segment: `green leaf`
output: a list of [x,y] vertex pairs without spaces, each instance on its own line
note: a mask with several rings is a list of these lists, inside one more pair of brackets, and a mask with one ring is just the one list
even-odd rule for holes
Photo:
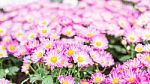
[[0,59],[0,63],[4,62],[3,61],[3,59]]
[[8,72],[9,70],[8,75],[16,75],[16,74],[19,70],[19,68],[15,66],[11,66],[13,67],[9,67],[8,70]]
[[40,69],[37,69],[35,74],[40,74],[42,78],[44,76],[45,76],[49,73],[46,69],[42,68],[38,68]]
[[93,68],[91,67],[87,67],[84,71],[90,74],[93,74]]
[[54,84],[53,81],[52,76],[49,75],[47,76],[43,79],[42,84]]
[[30,81],[32,84],[37,81],[40,80],[42,80],[42,78],[40,74],[33,74],[35,75],[30,75]]
[[2,78],[6,76],[5,70],[4,69],[0,69],[0,78]]
[[147,71],[148,67],[144,67],[143,66],[142,71]]
[[128,55],[124,55],[126,56],[122,56],[118,59],[123,62],[126,61],[132,57]]

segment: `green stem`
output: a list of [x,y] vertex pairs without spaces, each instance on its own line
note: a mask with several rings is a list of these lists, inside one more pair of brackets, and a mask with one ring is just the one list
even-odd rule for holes
[[60,76],[62,69],[62,67],[59,71],[58,77],[59,76]]
[[31,70],[35,73],[36,72],[32,66],[30,65]]
[[78,78],[80,78],[80,74],[81,68],[82,67],[78,68],[78,73],[77,74]]
[[40,68],[40,67],[39,63],[36,63],[37,67]]
[[106,72],[104,71],[108,68],[106,66],[101,72],[101,73]]
[[25,82],[26,82],[30,79],[28,78],[27,78],[21,82],[21,84],[25,84]]
[[96,65],[96,71],[99,71],[99,67],[98,64],[94,64]]
[[131,57],[134,58],[134,44],[131,44]]

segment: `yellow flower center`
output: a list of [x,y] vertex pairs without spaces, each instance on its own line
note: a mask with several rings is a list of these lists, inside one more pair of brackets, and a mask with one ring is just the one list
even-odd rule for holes
[[51,17],[52,22],[53,21],[56,21],[58,18],[55,16]]
[[142,24],[146,24],[144,23],[147,21],[143,20],[141,22]]
[[0,21],[4,21],[8,19],[6,17],[2,17],[1,16]]
[[72,56],[74,54],[74,50],[68,50],[67,54],[70,56]]
[[61,84],[69,84],[68,81],[65,81]]
[[83,57],[80,56],[77,58],[78,62],[83,62],[84,61]]
[[64,65],[66,63],[63,61],[61,61],[61,64]]
[[101,64],[104,64],[106,62],[103,60],[101,60]]
[[17,36],[20,37],[23,35],[20,33],[18,33]]
[[51,48],[51,44],[47,44],[45,47],[46,49],[50,49]]
[[33,18],[29,17],[31,18],[28,18],[29,23],[30,22],[33,22]]
[[2,50],[6,50],[6,47],[4,46],[0,46],[1,51]]
[[57,62],[57,58],[58,57],[55,56],[51,57],[50,61],[53,63],[56,63]]
[[57,35],[53,34],[55,35],[52,35],[52,38],[55,39],[57,38]]
[[0,34],[2,34],[4,32],[1,28],[0,30]]
[[98,83],[102,81],[103,80],[99,77],[95,77],[95,81]]
[[43,21],[42,24],[45,25],[48,23],[45,21]]
[[88,33],[87,35],[88,37],[92,37],[94,35],[92,33]]
[[38,52],[37,57],[40,58],[44,55],[43,54],[42,52]]
[[125,23],[124,22],[120,22],[120,26],[123,27],[125,26]]
[[88,82],[81,82],[81,84],[88,84]]
[[135,39],[134,35],[133,37],[132,35],[130,38],[131,41],[134,41]]
[[113,80],[113,84],[118,84],[119,80],[119,78],[114,78]]
[[15,46],[13,45],[12,45],[9,47],[11,51],[14,51],[15,50]]
[[128,81],[131,83],[135,82],[134,81],[134,78],[130,77]]
[[150,62],[150,56],[147,56],[145,60],[149,62]]
[[46,29],[42,29],[42,33],[45,34],[47,33],[47,30]]
[[97,43],[96,41],[96,46],[101,46],[102,44],[102,43],[98,41]]
[[136,51],[138,52],[142,52],[142,48],[137,48]]
[[69,35],[73,32],[70,30],[69,30],[65,32],[67,33],[65,34]]
[[23,50],[21,50],[21,55],[25,55],[25,51]]
[[145,37],[150,38],[150,34],[149,33],[145,35],[147,36]]
[[33,34],[31,34],[30,37],[32,39],[36,36]]
[[27,69],[29,69],[30,65],[31,64],[26,64],[25,67]]
[[3,53],[0,53],[0,57],[3,57]]

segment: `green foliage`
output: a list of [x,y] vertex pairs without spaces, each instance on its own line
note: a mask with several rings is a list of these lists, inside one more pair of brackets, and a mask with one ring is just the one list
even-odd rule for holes
[[6,76],[8,74],[5,73],[5,69],[0,69],[0,78],[2,78]]
[[9,73],[7,74],[10,75],[16,75],[16,74],[19,70],[20,69],[16,66],[12,66],[8,68]]
[[[106,50],[112,54],[114,59],[116,63],[121,63],[126,61],[134,57],[136,53],[134,50],[135,46],[134,44],[129,44],[131,45],[126,44],[126,46],[124,43],[124,46],[121,42],[123,38],[121,37],[116,37],[108,35],[107,37],[109,41],[109,48]],[[127,46],[131,48],[129,49],[128,51]]]
[[42,78],[40,74],[32,74],[34,75],[30,75],[30,83],[32,83],[32,84],[39,80],[42,80]]
[[43,78],[42,83],[43,84],[54,84],[53,81],[53,77],[52,79],[51,75],[47,75],[47,76]]
[[126,55],[121,57],[120,56],[119,61],[123,62],[130,59],[132,57],[128,55]]
[[[38,70],[35,70],[35,72],[33,74],[29,75],[30,81],[30,83],[35,84],[33,83],[47,84],[53,84],[53,80],[52,76],[51,76],[49,71],[47,71],[44,67],[40,66],[36,69]],[[22,84],[25,80],[26,83],[25,79],[23,82],[22,80]]]

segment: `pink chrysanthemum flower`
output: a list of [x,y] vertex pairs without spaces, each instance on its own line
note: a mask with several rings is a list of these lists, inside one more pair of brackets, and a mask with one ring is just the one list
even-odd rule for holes
[[107,49],[108,47],[108,41],[106,37],[102,35],[98,36],[97,36],[92,39],[92,45],[95,47],[93,48],[102,49]]
[[3,36],[3,42],[8,43],[10,43],[12,40],[11,36],[7,35],[5,36]]
[[51,39],[55,40],[60,38],[60,33],[55,31],[51,31],[50,36]]
[[57,51],[52,50],[52,51],[45,53],[48,55],[44,57],[44,62],[47,64],[45,65],[54,66],[58,66],[61,61],[62,54],[61,56],[61,54],[56,52]]
[[137,44],[135,48],[135,51],[138,52],[143,52],[144,48],[142,44]]
[[55,44],[54,49],[57,53],[60,53],[64,51],[64,47],[63,43],[58,43],[61,41],[57,41]]
[[39,23],[40,26],[47,26],[48,25],[50,21],[47,19],[43,19],[45,20],[40,20]]
[[73,56],[77,51],[78,51],[80,50],[76,47],[78,46],[72,45],[70,45],[68,49],[66,51],[66,55],[69,57]]
[[139,42],[140,40],[140,39],[138,35],[135,31],[130,31],[132,30],[128,31],[125,35],[126,40],[131,43]]
[[41,36],[45,36],[46,38],[50,33],[50,28],[48,27],[38,27],[38,31]]
[[69,61],[68,57],[64,56],[62,58],[61,56],[60,63],[57,65],[60,67],[67,67],[72,64],[69,63]]
[[4,36],[7,32],[6,28],[2,28],[0,25],[0,36]]
[[111,83],[109,84],[122,84],[120,82],[120,78],[116,72],[111,73],[109,75],[109,79]]
[[14,38],[15,36],[17,40],[20,41],[24,39],[25,37],[25,32],[22,30],[16,30],[18,31],[14,32]]
[[125,73],[124,78],[127,82],[128,83],[132,84],[136,82],[136,77],[137,79],[136,74],[135,72],[134,72],[130,69],[128,70],[124,73],[124,75]]
[[123,17],[121,17],[117,20],[119,20],[118,23],[120,27],[128,29],[128,28],[132,28],[131,27],[128,20]]
[[16,51],[14,54],[14,56],[18,57],[19,58],[27,54],[28,53],[26,47],[22,45],[18,45],[20,46],[17,46]]
[[114,64],[114,61],[110,53],[108,53],[104,51],[99,51],[101,53],[98,53],[98,51],[91,51],[90,54],[90,55],[94,62],[95,61],[97,63],[98,63],[103,67],[105,67],[110,66]]
[[142,63],[148,67],[150,66],[150,54],[149,53],[145,53],[140,55],[142,56],[140,58],[142,59],[140,59]]
[[91,38],[99,34],[99,33],[96,29],[92,28],[88,27],[90,28],[82,28],[79,32],[81,35],[81,37],[90,38]]
[[145,15],[147,14],[142,14],[141,17],[140,15],[136,21],[136,24],[140,26],[144,26],[145,25],[150,21],[149,16]]
[[[150,40],[150,30],[148,29],[143,29],[141,32],[141,36],[143,40]],[[143,32],[144,32],[144,33],[143,34]]]
[[75,82],[73,77],[72,76],[68,76],[60,75],[58,78],[59,82],[62,84],[74,84]]
[[54,43],[52,40],[47,39],[43,38],[45,39],[40,39],[42,46],[43,49],[47,50],[51,49]]
[[71,26],[69,26],[64,28],[63,27],[62,34],[63,34],[69,37],[71,37],[75,35],[75,32]]
[[45,51],[44,49],[38,49],[34,50],[34,53],[32,55],[32,59],[34,62],[38,62],[44,55]]
[[97,72],[93,74],[92,74],[91,78],[93,83],[102,83],[105,79],[105,74],[104,76],[101,72]]
[[30,65],[30,63],[23,63],[21,71],[26,73],[27,75],[29,73]]
[[29,56],[27,56],[23,58],[23,64],[21,70],[21,71],[26,73],[27,75],[29,72],[29,71],[31,63],[31,57]]
[[37,48],[39,45],[39,41],[35,40],[31,41],[27,41],[29,42],[26,44],[27,49],[29,50]]
[[37,36],[36,30],[28,32],[27,37],[28,40],[34,40]]
[[[133,69],[137,69],[141,67],[142,66],[144,66],[140,63],[142,62],[138,59],[136,58],[132,60],[128,60],[128,61],[124,63],[124,66],[128,67]],[[126,67],[124,67],[124,68],[125,68]],[[127,68],[127,70],[128,70],[128,69]]]
[[7,50],[11,53],[17,52],[16,51],[16,46],[19,44],[16,42],[12,42],[7,45]]
[[73,57],[74,62],[78,64],[79,67],[83,66],[92,65],[93,63],[91,59],[87,53],[85,52],[78,52],[74,54]]

